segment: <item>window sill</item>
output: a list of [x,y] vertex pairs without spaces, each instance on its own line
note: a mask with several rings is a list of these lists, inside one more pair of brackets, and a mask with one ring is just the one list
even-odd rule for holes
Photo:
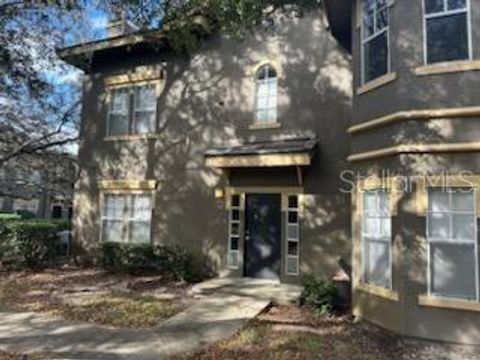
[[415,68],[415,75],[422,76],[440,74],[453,73],[471,71],[476,71],[480,70],[480,60],[469,60],[465,61],[461,61],[445,62],[428,65]]
[[109,136],[104,137],[104,141],[132,141],[157,139],[159,134],[151,133],[148,134],[127,135],[123,135]]
[[257,123],[253,124],[248,127],[249,130],[260,130],[277,129],[281,128],[281,124],[277,122],[271,122],[267,123]]
[[474,311],[480,312],[480,303],[478,302],[466,300],[435,297],[434,296],[420,295],[418,298],[418,304],[422,306],[434,307],[439,308],[459,310]]
[[392,72],[384,75],[369,82],[365,84],[358,88],[357,89],[356,93],[357,95],[361,95],[368,92],[383,86],[397,79],[397,74],[394,72]]
[[399,296],[398,292],[388,289],[363,283],[359,283],[355,288],[357,290],[383,298],[388,300],[395,301],[399,301]]

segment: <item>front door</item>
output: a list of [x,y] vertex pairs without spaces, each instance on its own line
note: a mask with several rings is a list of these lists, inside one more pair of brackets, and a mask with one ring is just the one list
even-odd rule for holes
[[249,277],[271,279],[278,279],[280,274],[281,256],[281,195],[277,194],[246,194],[245,252],[245,257],[244,261],[245,267],[245,276]]

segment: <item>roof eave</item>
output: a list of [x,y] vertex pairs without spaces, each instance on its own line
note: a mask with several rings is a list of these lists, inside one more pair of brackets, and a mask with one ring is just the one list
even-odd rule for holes
[[164,35],[159,30],[155,31],[152,31],[140,33],[135,33],[84,43],[68,47],[55,49],[60,59],[81,69],[85,70],[86,64],[91,57],[96,53],[114,49],[122,48],[147,43],[162,43],[165,39]]

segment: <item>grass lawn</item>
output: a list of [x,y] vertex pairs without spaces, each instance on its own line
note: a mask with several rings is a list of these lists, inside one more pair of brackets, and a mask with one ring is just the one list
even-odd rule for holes
[[172,360],[216,360],[239,359],[284,360],[308,360],[312,359],[331,360],[468,360],[480,359],[480,348],[453,346],[436,343],[408,340],[363,322],[355,324],[350,316],[330,317],[317,317],[307,310],[291,306],[289,307],[273,307],[253,321],[236,335],[224,341],[188,354],[173,357]]
[[27,311],[47,312],[65,319],[123,328],[141,328],[153,326],[183,310],[186,306],[188,285],[175,281],[167,277],[157,276],[135,276],[124,274],[110,274],[94,269],[87,269],[66,268],[48,270],[38,273],[22,271],[16,272],[0,273],[0,303],[14,310]]

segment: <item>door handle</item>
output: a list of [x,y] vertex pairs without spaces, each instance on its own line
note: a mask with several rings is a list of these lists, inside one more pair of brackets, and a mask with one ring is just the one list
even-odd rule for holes
[[250,239],[249,231],[247,230],[245,233],[244,240],[245,238],[245,242],[248,242]]

